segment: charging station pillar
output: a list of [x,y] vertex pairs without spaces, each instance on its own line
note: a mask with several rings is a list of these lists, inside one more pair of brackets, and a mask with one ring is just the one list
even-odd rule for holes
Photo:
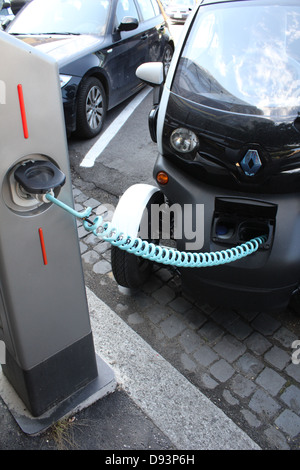
[[33,417],[37,417],[98,379],[97,357],[95,353],[86,296],[76,224],[74,217],[52,204],[43,200],[43,189],[37,189],[41,199],[31,196],[14,176],[28,165],[34,170],[26,176],[34,183],[37,179],[46,192],[50,187],[56,196],[72,207],[73,200],[60,85],[57,64],[53,59],[5,33],[0,31],[0,54],[2,65],[0,73],[0,340],[4,341],[6,348],[6,364],[1,365],[3,373],[24,403]]

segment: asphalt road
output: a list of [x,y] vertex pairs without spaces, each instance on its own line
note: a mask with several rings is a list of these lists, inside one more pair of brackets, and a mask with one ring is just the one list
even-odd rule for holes
[[[96,138],[84,141],[71,137],[68,142],[72,173],[87,183],[92,183],[101,190],[118,197],[131,185],[139,182],[153,184],[152,172],[157,153],[157,146],[151,140],[148,128],[148,114],[152,106],[152,88],[146,87],[138,95],[130,99],[108,112],[107,119],[101,134]],[[176,44],[183,26],[179,24],[171,25],[172,33]],[[86,161],[92,153],[91,161]]]

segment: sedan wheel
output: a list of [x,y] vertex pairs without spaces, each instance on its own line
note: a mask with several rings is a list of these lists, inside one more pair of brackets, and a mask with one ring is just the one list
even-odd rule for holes
[[85,138],[91,138],[97,135],[101,131],[106,115],[107,101],[104,89],[100,81],[96,78],[90,77],[83,82],[79,91],[77,101],[77,134]]
[[168,44],[165,49],[163,59],[164,68],[164,72],[165,78],[169,69],[170,65],[173,55],[173,48]]

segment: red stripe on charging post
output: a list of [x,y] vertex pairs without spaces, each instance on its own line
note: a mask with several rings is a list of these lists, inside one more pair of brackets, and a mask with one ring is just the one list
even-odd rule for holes
[[39,234],[41,247],[43,259],[44,265],[48,265],[46,252],[44,238],[42,229],[40,227],[39,230]]
[[28,129],[26,116],[24,99],[22,85],[20,84],[17,85],[19,99],[21,116],[23,129],[24,138],[27,139],[29,135],[28,133]]

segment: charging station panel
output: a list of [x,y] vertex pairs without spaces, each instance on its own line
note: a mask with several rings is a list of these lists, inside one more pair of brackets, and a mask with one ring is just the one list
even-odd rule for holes
[[[76,223],[75,218],[43,199],[43,188],[48,191],[51,173],[54,168],[61,179],[53,192],[67,204],[73,207],[73,199],[60,85],[57,64],[53,59],[5,33],[0,31],[0,53],[2,64],[0,75],[0,239],[0,337],[6,344],[6,364],[2,366],[3,372],[15,389],[33,416],[39,416],[57,403],[95,379],[98,375],[84,282]],[[28,179],[42,180],[41,198],[34,197],[23,182],[22,175],[29,166],[34,169]]]

